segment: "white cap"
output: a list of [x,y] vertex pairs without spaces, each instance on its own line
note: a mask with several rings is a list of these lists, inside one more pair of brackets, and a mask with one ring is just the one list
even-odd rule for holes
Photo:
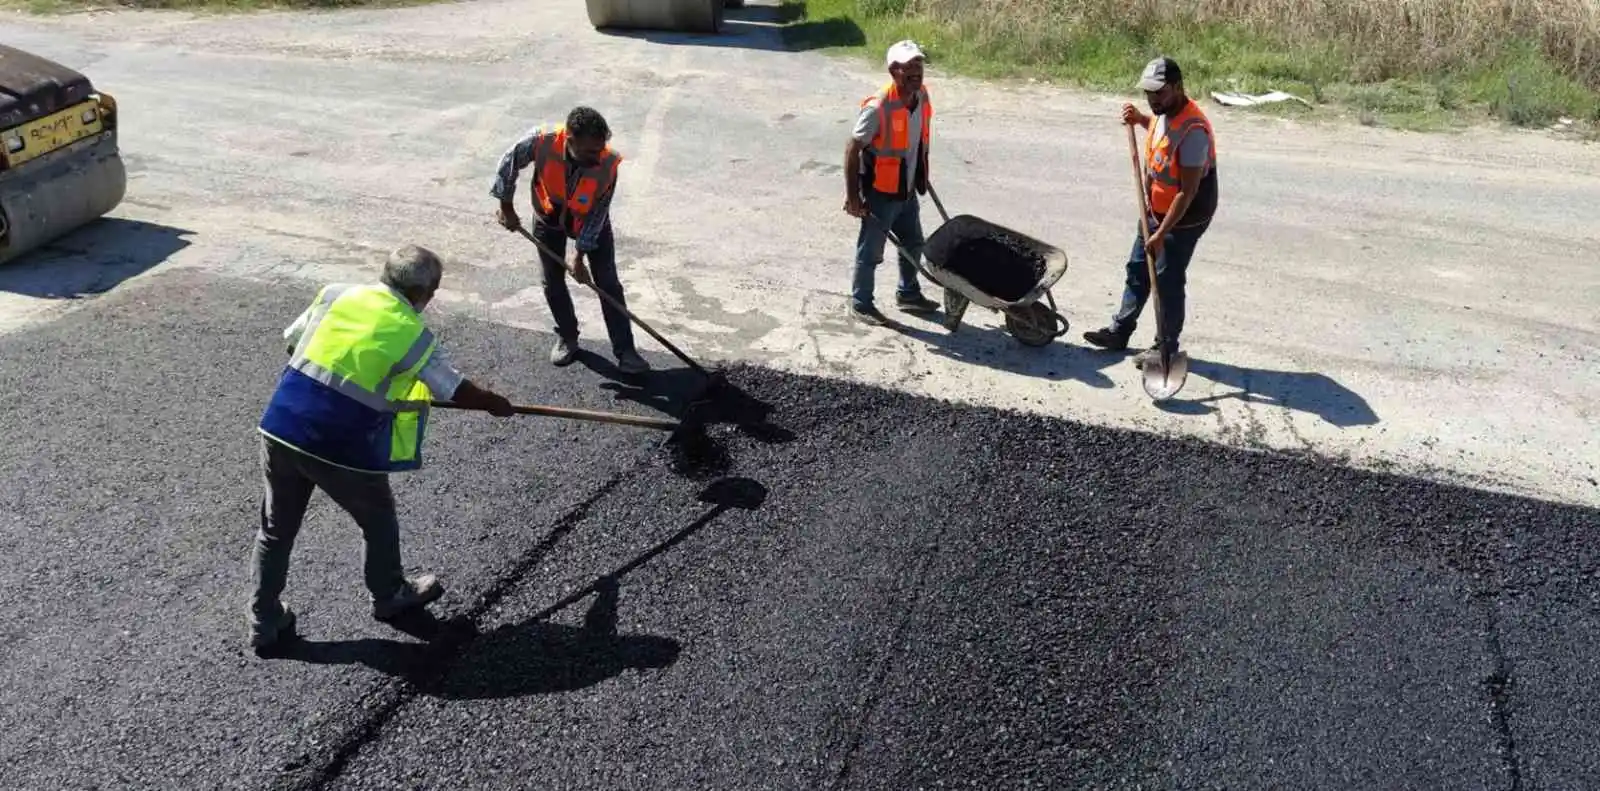
[[1162,56],[1154,59],[1149,62],[1142,73],[1137,86],[1141,90],[1153,92],[1160,90],[1169,84],[1182,80],[1182,71],[1178,64],[1171,57]]
[[924,59],[925,55],[919,46],[913,41],[908,39],[897,42],[888,49],[886,59],[886,65],[890,66],[907,63],[916,59]]

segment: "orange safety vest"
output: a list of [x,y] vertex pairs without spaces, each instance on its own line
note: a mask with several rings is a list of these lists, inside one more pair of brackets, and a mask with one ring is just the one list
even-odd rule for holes
[[597,198],[605,194],[615,183],[622,156],[607,146],[603,148],[597,166],[577,169],[576,184],[568,186],[566,150],[568,134],[563,124],[542,135],[535,149],[533,168],[535,174],[533,194],[534,207],[547,217],[554,215],[560,209],[560,224],[574,239],[581,233],[583,225]]
[[907,100],[902,98],[894,81],[890,82],[876,94],[863,99],[860,107],[864,108],[874,99],[879,100],[878,108],[879,122],[875,137],[863,153],[864,175],[871,175],[870,186],[875,190],[902,200],[910,195],[915,184],[912,167],[921,167],[926,160],[934,111],[926,86],[919,90],[919,109],[923,110],[919,162],[910,164],[905,161],[910,149],[909,130],[911,112]]
[[1155,123],[1153,119],[1145,141],[1145,158],[1150,177],[1150,209],[1158,216],[1165,215],[1171,208],[1175,199],[1181,190],[1180,168],[1175,152],[1168,150],[1195,126],[1202,127],[1208,134],[1210,146],[1210,161],[1197,195],[1182,220],[1185,226],[1208,221],[1214,212],[1216,205],[1216,145],[1211,123],[1198,104],[1190,100],[1179,113],[1167,117],[1167,127],[1164,134],[1159,140],[1155,139]]

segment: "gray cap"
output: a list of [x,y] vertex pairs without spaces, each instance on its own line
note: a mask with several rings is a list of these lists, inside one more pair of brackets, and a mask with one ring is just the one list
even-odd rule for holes
[[1159,91],[1167,85],[1182,81],[1182,73],[1178,63],[1169,57],[1162,56],[1150,61],[1145,68],[1138,83],[1139,88],[1146,91]]

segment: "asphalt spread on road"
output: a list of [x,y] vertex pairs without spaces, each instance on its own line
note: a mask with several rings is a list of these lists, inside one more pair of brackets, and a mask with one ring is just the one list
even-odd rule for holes
[[[0,753],[12,788],[703,788],[1570,787],[1592,776],[1600,713],[1578,704],[1597,680],[1595,512],[1346,469],[1326,462],[1147,436],[744,366],[727,369],[743,397],[713,407],[707,432],[725,455],[695,471],[678,467],[661,431],[537,418],[435,413],[423,471],[395,477],[408,569],[440,572],[448,590],[431,614],[391,627],[370,620],[360,582],[360,532],[319,494],[297,544],[286,600],[300,613],[302,640],[278,657],[256,658],[243,643],[248,551],[260,498],[254,425],[284,357],[279,332],[308,301],[316,284],[247,282],[176,270],[90,301],[58,322],[0,339],[4,581]],[[663,355],[652,377],[632,382],[595,356],[564,370],[543,363],[550,336],[446,314],[429,318],[466,374],[521,401],[677,416],[701,382]]]

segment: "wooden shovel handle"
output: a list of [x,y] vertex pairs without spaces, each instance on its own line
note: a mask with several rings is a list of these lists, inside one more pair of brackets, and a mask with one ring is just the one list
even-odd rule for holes
[[[513,405],[514,410],[518,413],[574,419],[670,430],[676,430],[680,425],[677,421],[616,413],[538,405]],[[432,407],[486,411],[476,407],[470,407],[447,401],[430,401]]]
[[[1135,185],[1140,208],[1139,227],[1142,240],[1148,245],[1149,237],[1150,210],[1147,199],[1143,165],[1139,155],[1139,149],[1133,124],[1126,124],[1126,129]],[[1147,269],[1150,285],[1150,300],[1152,304],[1152,311],[1155,315],[1158,335],[1164,331],[1161,320],[1161,309],[1156,280],[1157,276],[1154,259],[1147,255]]]

